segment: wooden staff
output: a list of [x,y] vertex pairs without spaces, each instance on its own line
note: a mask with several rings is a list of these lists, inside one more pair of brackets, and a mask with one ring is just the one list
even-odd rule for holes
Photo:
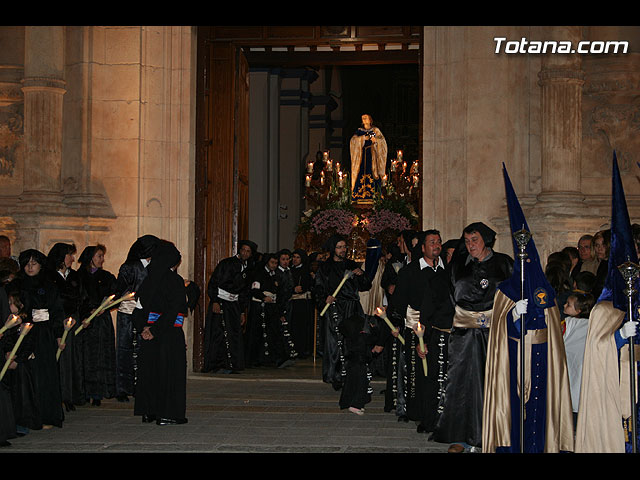
[[18,349],[24,338],[29,332],[33,325],[32,323],[24,323],[20,328],[20,335],[8,357],[0,374],[0,381],[3,378],[9,366],[13,360]]
[[[345,282],[354,275],[352,271],[347,270],[343,278],[335,290],[332,296],[335,298],[338,294]],[[321,312],[320,315],[323,316],[328,308],[329,308],[330,303],[326,303]]]

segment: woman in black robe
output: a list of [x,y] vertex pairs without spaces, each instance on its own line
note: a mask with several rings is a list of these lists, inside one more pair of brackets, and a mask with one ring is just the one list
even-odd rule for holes
[[301,249],[295,249],[292,254],[292,261],[290,269],[293,281],[293,292],[291,300],[291,312],[290,327],[292,340],[299,358],[303,359],[313,355],[314,323],[314,317],[315,307],[311,295],[311,290],[313,286],[313,278],[311,275],[308,258],[305,251]]
[[[106,311],[92,319],[89,323],[83,322],[86,326],[80,331],[84,333],[83,346],[84,383],[86,399],[91,401],[92,405],[100,406],[102,398],[112,398],[116,395],[115,382],[116,375],[115,358],[115,332],[112,317],[110,311]],[[116,279],[114,275],[102,268],[106,248],[102,245],[86,246],[79,259],[81,265],[78,271],[83,286],[86,291],[86,297],[81,309],[81,319],[87,319],[95,309],[99,307],[107,296],[116,294]]]
[[[7,416],[7,421],[13,421],[13,433],[23,435],[32,430],[39,430],[43,428],[35,392],[33,374],[35,338],[30,331],[24,338],[7,370],[2,382],[3,394],[8,393],[10,400],[11,412],[0,411],[0,416]],[[20,333],[20,326],[15,326],[5,332],[0,339],[0,353],[4,363],[18,340]],[[22,323],[25,323],[28,319],[23,300],[19,291],[13,291],[8,294],[8,303],[11,313],[20,317]]]
[[[47,257],[47,276],[57,286],[62,302],[65,321],[71,317],[75,320],[74,330],[81,320],[80,315],[80,308],[85,295],[78,272],[72,268],[75,258],[76,248],[74,244],[56,243],[51,249]],[[58,361],[60,376],[62,398],[66,411],[76,410],[74,405],[83,405],[85,401],[85,396],[83,380],[83,352],[82,343],[84,335],[74,335],[70,332],[65,339],[65,345]]]
[[33,326],[27,336],[34,342],[32,368],[33,382],[39,414],[44,428],[62,427],[64,416],[56,354],[63,331],[64,312],[58,289],[45,275],[46,256],[41,252],[33,249],[22,251],[19,257],[20,271],[15,279],[7,287],[7,292],[17,292],[23,300],[28,322],[32,322]]
[[[135,305],[135,300],[125,300],[119,304],[117,315],[116,362],[117,373],[116,378],[117,401],[128,401],[128,397],[135,394],[135,390],[137,363],[137,357],[141,340],[140,333],[134,328],[132,316]],[[152,235],[142,235],[131,246],[125,261],[120,267],[117,278],[117,296],[120,297],[127,293],[137,292],[147,275],[147,267],[152,258],[153,252],[160,239]]]
[[141,333],[142,340],[138,362],[138,381],[135,398],[134,415],[141,415],[144,423],[155,421],[157,425],[180,424],[186,423],[186,370],[187,366],[185,338],[182,325],[187,312],[187,292],[184,280],[176,271],[181,259],[181,254],[171,242],[161,241],[154,252],[153,260],[149,267],[147,278],[143,282],[137,294],[138,304],[134,312],[134,324]]

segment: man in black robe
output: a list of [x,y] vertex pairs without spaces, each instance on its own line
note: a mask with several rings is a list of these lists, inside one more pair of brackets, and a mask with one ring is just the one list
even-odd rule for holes
[[[140,334],[133,325],[132,316],[137,301],[133,299],[124,301],[119,304],[117,314],[116,327],[116,397],[119,402],[128,402],[128,397],[135,394],[136,372],[137,365],[136,360],[141,340]],[[158,237],[151,235],[142,235],[131,245],[125,262],[120,266],[117,278],[117,297],[119,298],[127,293],[137,292],[147,275],[147,268],[152,258],[153,252],[159,241]]]
[[493,251],[496,233],[482,222],[474,222],[464,229],[459,249],[455,252],[450,264],[451,294],[455,309],[448,349],[449,365],[441,413],[432,437],[436,442],[452,443],[448,452],[478,451],[481,447],[485,365],[489,331],[491,324],[493,304],[497,286],[512,275],[513,259],[507,255]]
[[[343,335],[339,330],[340,323],[345,319],[357,315],[361,317],[364,325],[365,315],[360,301],[359,292],[369,290],[371,286],[371,281],[358,266],[354,261],[346,257],[346,242],[342,237],[335,235],[329,239],[325,245],[325,249],[330,253],[330,257],[321,264],[315,277],[314,294],[320,313],[326,305],[330,305],[325,313],[325,335],[322,368],[323,368],[323,381],[331,384],[337,391],[343,386],[345,373]],[[343,280],[344,282],[336,297],[332,296],[336,289]],[[348,277],[344,280],[347,273]]]
[[278,261],[279,263],[277,271],[278,279],[278,290],[277,303],[279,311],[280,319],[279,329],[285,351],[284,358],[278,362],[278,368],[284,368],[295,363],[295,359],[297,355],[291,334],[290,325],[292,314],[292,300],[295,286],[292,273],[290,267],[291,255],[291,251],[287,249],[283,249],[278,252]]
[[219,262],[214,270],[208,283],[208,294],[210,301],[205,323],[205,340],[204,372],[212,371],[225,374],[234,373],[244,370],[245,366],[245,361],[242,328],[245,323],[249,297],[249,286],[251,265],[248,260],[257,252],[257,245],[253,242],[244,239],[238,243],[238,253]]

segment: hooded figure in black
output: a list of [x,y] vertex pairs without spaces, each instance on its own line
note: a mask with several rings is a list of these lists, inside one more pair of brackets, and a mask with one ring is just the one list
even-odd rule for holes
[[238,251],[236,255],[221,260],[213,271],[208,283],[207,290],[210,301],[205,321],[204,356],[204,365],[203,372],[236,373],[245,369],[244,341],[242,329],[246,321],[246,311],[248,307],[250,282],[253,266],[252,259],[257,251],[257,245],[253,242],[244,239],[238,243]]
[[65,345],[58,362],[60,373],[61,390],[63,402],[67,411],[75,410],[75,405],[83,405],[86,400],[84,385],[83,346],[84,335],[72,335],[71,332],[81,323],[80,313],[86,294],[79,273],[71,267],[75,259],[76,248],[74,244],[56,243],[51,249],[47,257],[47,276],[57,286],[63,304],[65,323],[70,318],[73,325],[66,338]]
[[101,305],[106,297],[117,294],[115,276],[102,268],[106,249],[103,245],[86,246],[79,259],[80,267],[78,271],[83,286],[87,294],[86,299],[81,308],[81,317],[85,326],[79,335],[84,335],[83,343],[84,353],[84,384],[87,400],[91,399],[92,405],[99,406],[103,398],[113,398],[116,393],[115,387],[116,371],[115,348],[115,333],[110,310],[97,315],[89,323],[84,321]]
[[449,363],[442,408],[433,436],[434,440],[443,443],[453,443],[449,451],[458,453],[467,449],[474,450],[481,447],[485,366],[489,333],[492,318],[494,298],[498,284],[511,277],[513,269],[513,259],[507,255],[493,251],[496,232],[481,222],[469,224],[465,229],[457,250],[449,264],[451,295],[455,309],[449,341],[448,357]]
[[8,294],[17,293],[23,301],[26,318],[25,322],[32,322],[33,326],[27,335],[33,343],[33,363],[31,364],[33,377],[33,386],[36,398],[38,412],[43,425],[62,427],[64,416],[56,354],[63,332],[64,310],[58,289],[47,277],[45,272],[46,256],[38,250],[30,249],[22,252],[19,257],[20,271],[15,279],[6,288]]
[[[328,240],[324,247],[330,254],[328,259],[321,264],[315,277],[314,290],[314,295],[320,314],[327,304],[330,304],[325,313],[325,335],[322,367],[323,371],[323,381],[331,384],[337,390],[342,387],[346,373],[345,367],[343,334],[339,330],[340,322],[355,315],[360,316],[364,325],[365,315],[360,301],[359,292],[366,291],[371,288],[371,281],[352,259],[346,259],[346,242],[342,237],[335,235]],[[332,297],[335,291],[347,273],[351,276],[343,284],[336,297]]]
[[148,275],[141,285],[137,293],[138,304],[134,312],[134,321],[137,330],[141,332],[142,341],[138,361],[138,382],[136,388],[134,415],[141,415],[143,422],[155,421],[159,425],[186,423],[186,378],[187,374],[186,343],[182,326],[187,313],[187,295],[184,279],[175,271],[181,261],[181,254],[171,242],[160,241],[154,251],[152,263],[148,266]]
[[[117,335],[116,342],[116,398],[120,401],[128,401],[128,395],[135,395],[136,368],[136,360],[141,340],[140,333],[134,328],[132,316],[136,303],[135,299],[122,301],[118,306],[116,330]],[[159,241],[158,237],[151,235],[142,235],[131,246],[125,261],[120,267],[117,278],[117,296],[120,297],[125,294],[137,292],[147,275],[147,268]]]

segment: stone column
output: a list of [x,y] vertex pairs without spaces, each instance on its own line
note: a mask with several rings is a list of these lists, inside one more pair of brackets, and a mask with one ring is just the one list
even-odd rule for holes
[[62,192],[61,167],[62,163],[62,131],[63,97],[65,92],[64,69],[64,26],[26,26],[25,31],[25,57],[24,76],[22,90],[24,94],[24,129],[25,155],[24,188],[21,200],[38,208],[44,205],[53,206],[60,203]]
[[[580,181],[581,163],[582,125],[581,115],[582,107],[582,87],[584,83],[584,74],[581,68],[581,60],[578,54],[546,54],[542,60],[542,67],[539,73],[539,83],[541,87],[541,120],[542,124],[541,139],[541,168],[542,178],[541,191],[537,199],[541,201],[566,204],[582,202],[583,198]],[[581,27],[554,27],[544,31],[551,33],[551,37],[543,40],[571,41],[574,46],[581,40]]]

